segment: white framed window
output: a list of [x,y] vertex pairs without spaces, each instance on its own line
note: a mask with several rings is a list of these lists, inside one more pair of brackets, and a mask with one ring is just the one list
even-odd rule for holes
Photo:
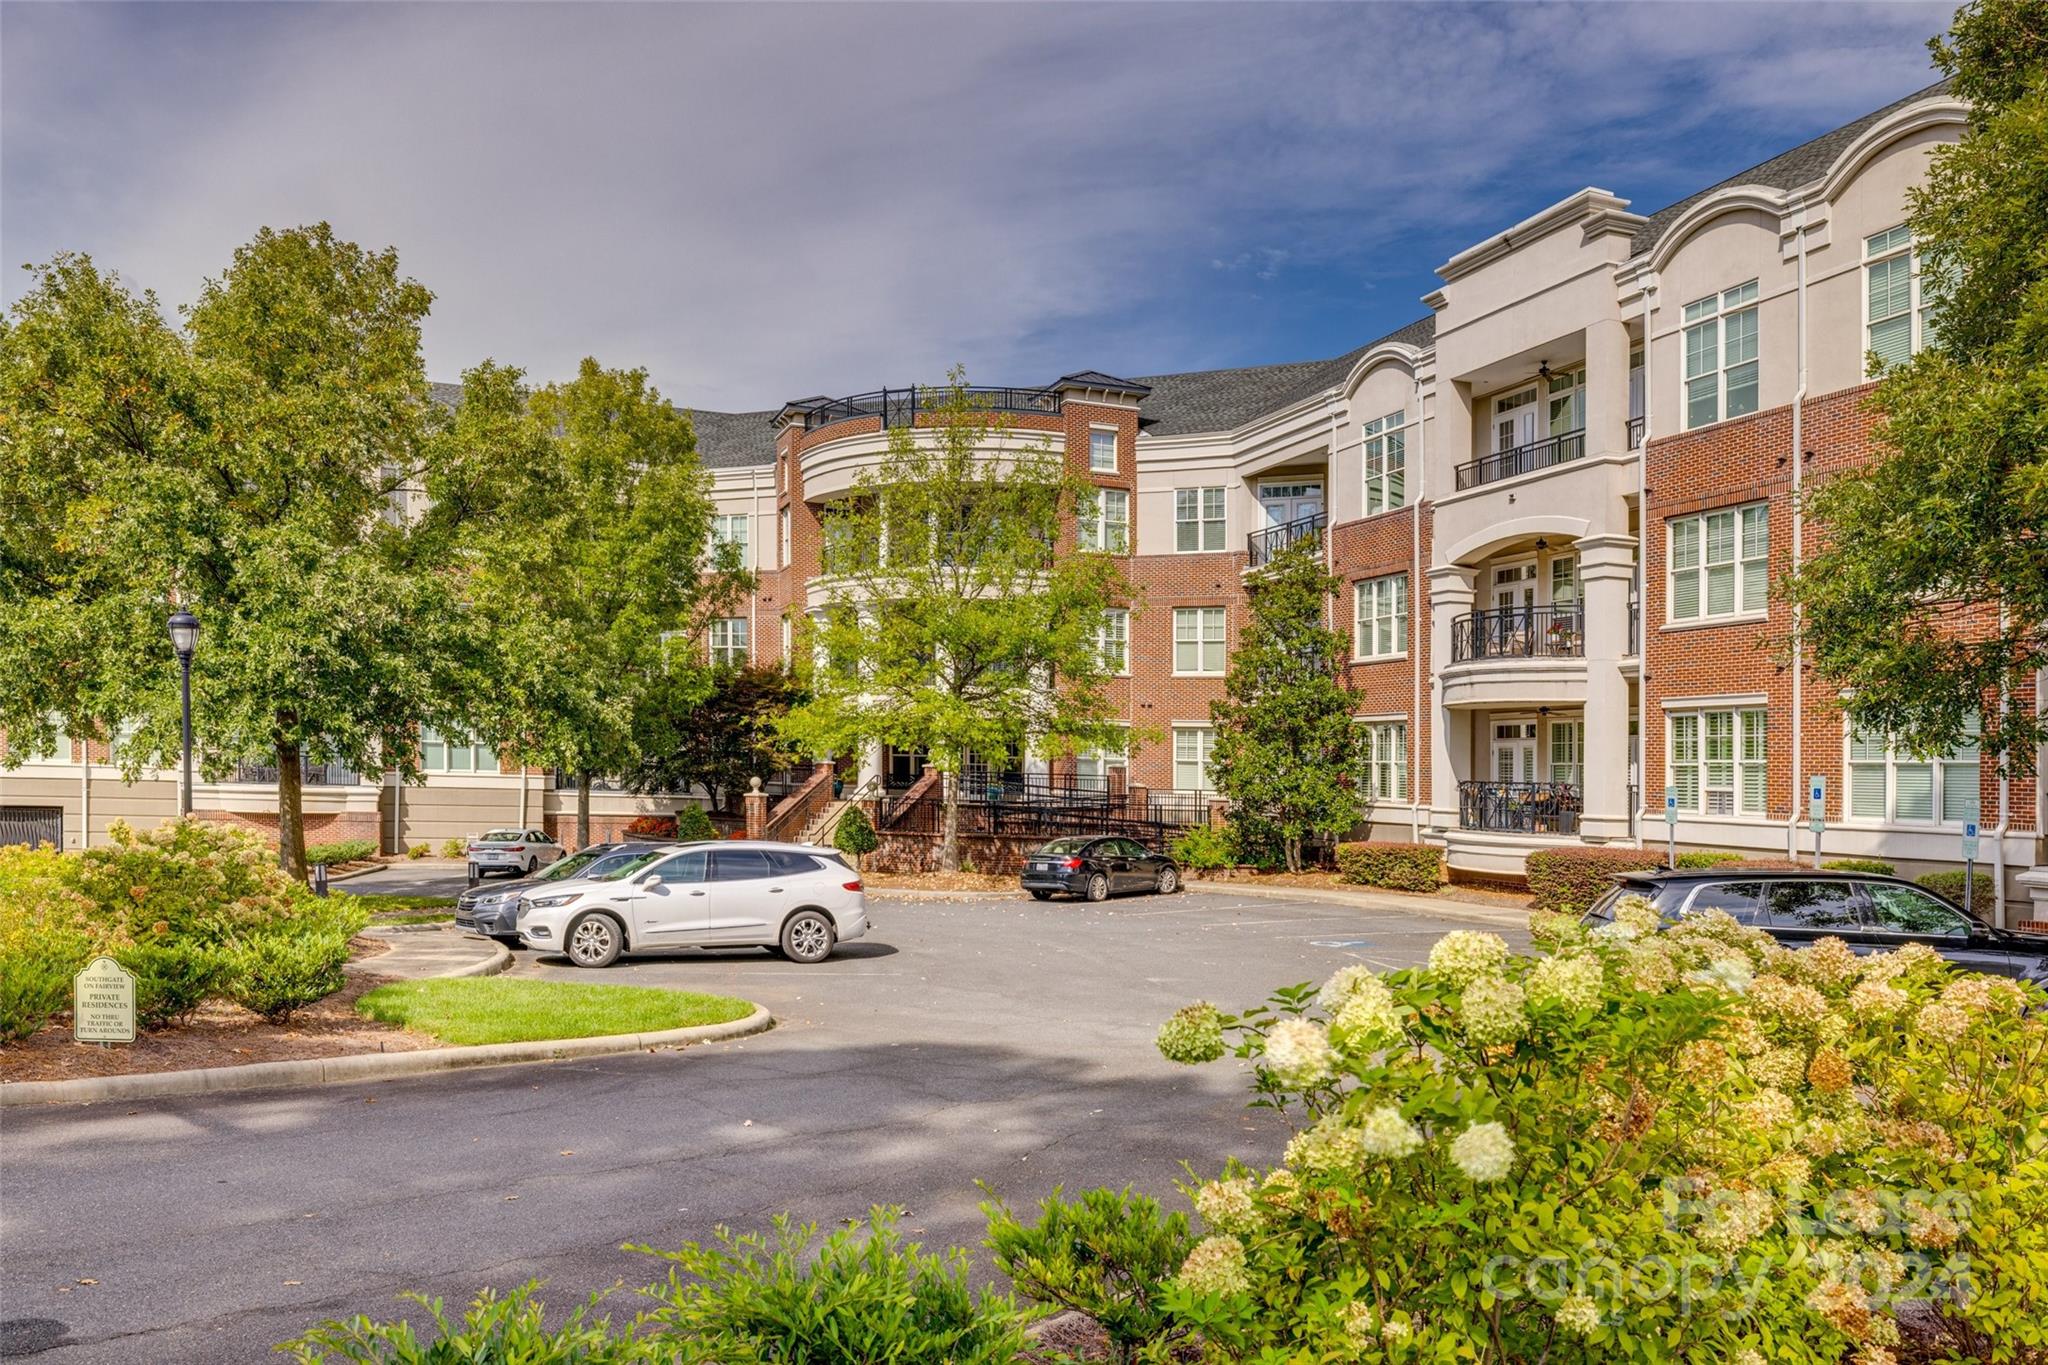
[[[22,762],[42,764],[70,764],[73,760],[72,740],[66,729],[63,719],[54,713],[49,713],[48,717],[54,732],[50,743],[34,750],[21,750]],[[0,751],[12,750],[21,747],[11,742],[0,744]]]
[[1115,430],[1095,428],[1090,430],[1090,467],[1091,471],[1115,473],[1118,469],[1117,446],[1117,434]]
[[1212,790],[1209,774],[1215,743],[1214,728],[1199,726],[1176,726],[1174,730],[1173,778],[1175,790],[1206,792]]
[[1766,814],[1766,712],[1760,708],[1705,709],[1668,713],[1668,778],[1681,812],[1721,816]]
[[1582,784],[1584,756],[1584,722],[1577,720],[1554,720],[1549,723],[1549,745],[1550,779],[1552,783],[1578,787]]
[[1408,577],[1404,573],[1357,581],[1354,585],[1354,657],[1362,659],[1404,655],[1408,647]]
[[1405,506],[1405,412],[1398,411],[1368,423],[1363,428],[1363,458],[1365,486],[1365,515],[1370,516]]
[[1222,675],[1226,668],[1226,610],[1221,607],[1175,608],[1174,615],[1174,673],[1178,675]]
[[1407,735],[1405,721],[1364,722],[1365,756],[1365,794],[1372,800],[1406,800],[1408,793]]
[[1968,727],[1971,739],[1946,756],[1922,757],[1900,752],[1881,735],[1852,728],[1847,738],[1847,780],[1846,813],[1851,820],[1958,825],[1979,820],[1981,756],[1975,737],[1979,729],[1979,719],[1972,717]]
[[778,555],[778,566],[787,567],[790,562],[791,552],[791,514],[789,508],[783,508],[779,516]]
[[1175,552],[1221,551],[1225,544],[1225,489],[1221,487],[1175,489]]
[[476,772],[493,774],[499,770],[499,762],[495,749],[487,744],[463,742],[424,725],[420,732],[420,767],[423,772],[455,774]]
[[1753,280],[1686,305],[1683,311],[1685,426],[1690,429],[1753,412],[1758,408],[1759,360],[1758,321],[1758,282]]
[[1928,317],[1923,297],[1920,263],[1908,228],[1903,224],[1865,238],[1865,351],[1875,358],[1869,374],[1903,362],[1923,346],[1928,338]]
[[1083,497],[1082,504],[1078,509],[1078,545],[1082,551],[1100,551],[1112,554],[1129,553],[1130,493],[1122,489],[1098,488]]
[[737,547],[737,560],[743,567],[746,563],[746,552],[749,541],[749,514],[715,514],[712,520],[710,540],[713,547],[732,546]]
[[749,621],[744,617],[717,618],[709,624],[709,662],[714,666],[744,666],[749,660]]
[[1667,619],[1676,622],[1764,612],[1768,607],[1768,505],[1759,503],[1668,520],[1669,541]]
[[1105,611],[1097,632],[1097,648],[1104,670],[1112,674],[1125,675],[1129,674],[1129,610],[1125,608],[1113,608]]
[[1115,746],[1081,751],[1076,756],[1075,785],[1083,790],[1096,791],[1108,791],[1111,770],[1127,768],[1128,738]]

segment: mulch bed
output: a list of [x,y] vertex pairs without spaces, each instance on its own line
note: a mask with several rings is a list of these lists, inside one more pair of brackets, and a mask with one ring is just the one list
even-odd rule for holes
[[867,890],[990,891],[1017,891],[1017,877],[967,872],[928,872],[908,873],[862,872],[861,879]]
[[23,1042],[0,1046],[0,1082],[36,1081],[144,1073],[389,1051],[407,1051],[440,1046],[433,1038],[366,1019],[354,1011],[355,1000],[389,979],[351,970],[344,989],[296,1012],[288,1024],[276,1025],[225,1001],[210,1001],[199,1009],[187,1024],[140,1033],[133,1045],[80,1045],[73,1042],[68,1022],[55,1023]]
[[[1215,879],[1225,885],[1234,884],[1254,886],[1295,887],[1401,896],[1419,894],[1343,882],[1334,872],[1317,871],[1297,873],[1275,872],[1239,873]],[[1525,891],[1492,888],[1453,882],[1440,888],[1429,896],[1498,908],[1527,909],[1532,905],[1532,897]]]

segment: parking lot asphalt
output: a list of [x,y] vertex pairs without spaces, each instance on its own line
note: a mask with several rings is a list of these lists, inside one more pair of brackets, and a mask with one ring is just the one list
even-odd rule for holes
[[769,1006],[780,1022],[769,1035],[693,1049],[288,1092],[7,1112],[0,1221],[0,1350],[52,1362],[252,1360],[323,1317],[406,1312],[394,1296],[415,1287],[457,1301],[542,1276],[551,1303],[654,1279],[657,1266],[618,1244],[703,1238],[718,1224],[757,1229],[782,1209],[829,1224],[884,1202],[905,1207],[905,1227],[930,1244],[979,1242],[978,1178],[1020,1202],[1053,1188],[1132,1184],[1173,1201],[1183,1159],[1211,1169],[1229,1155],[1273,1159],[1288,1130],[1274,1115],[1248,1111],[1237,1062],[1190,1070],[1165,1063],[1151,1046],[1159,1022],[1182,1002],[1205,997],[1229,1009],[1356,961],[1387,968],[1418,962],[1451,920],[1210,892],[1087,904],[1002,898],[950,902],[871,899],[874,931],[816,968],[796,966],[751,949],[630,959],[604,972],[580,972],[559,958],[520,952],[514,975],[677,987],[738,995]]

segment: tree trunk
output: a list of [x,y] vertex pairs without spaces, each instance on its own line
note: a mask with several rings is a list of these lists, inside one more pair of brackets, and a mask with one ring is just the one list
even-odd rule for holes
[[1301,840],[1297,837],[1286,835],[1283,839],[1287,869],[1291,874],[1301,873]]
[[304,880],[307,874],[303,817],[303,800],[300,746],[287,736],[291,718],[280,712],[275,744],[277,765],[279,866],[297,879]]
[[592,782],[591,774],[586,770],[578,773],[576,820],[576,845],[579,849],[589,846],[590,798]]
[[940,851],[940,871],[956,873],[959,869],[959,795],[957,774],[946,772],[941,774],[942,836]]

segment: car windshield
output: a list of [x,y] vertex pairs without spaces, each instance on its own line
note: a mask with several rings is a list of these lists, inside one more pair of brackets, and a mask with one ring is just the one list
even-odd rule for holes
[[583,851],[561,858],[537,875],[536,880],[559,880],[582,875],[584,869],[599,861],[603,855],[595,852]]
[[524,832],[516,830],[494,830],[480,836],[479,842],[490,843],[497,842],[514,843],[523,842],[525,838]]
[[1079,853],[1095,841],[1093,836],[1056,839],[1046,844],[1040,851],[1044,853],[1063,854]]
[[615,880],[626,876],[661,856],[666,850],[614,853],[601,858],[582,875],[586,880]]

